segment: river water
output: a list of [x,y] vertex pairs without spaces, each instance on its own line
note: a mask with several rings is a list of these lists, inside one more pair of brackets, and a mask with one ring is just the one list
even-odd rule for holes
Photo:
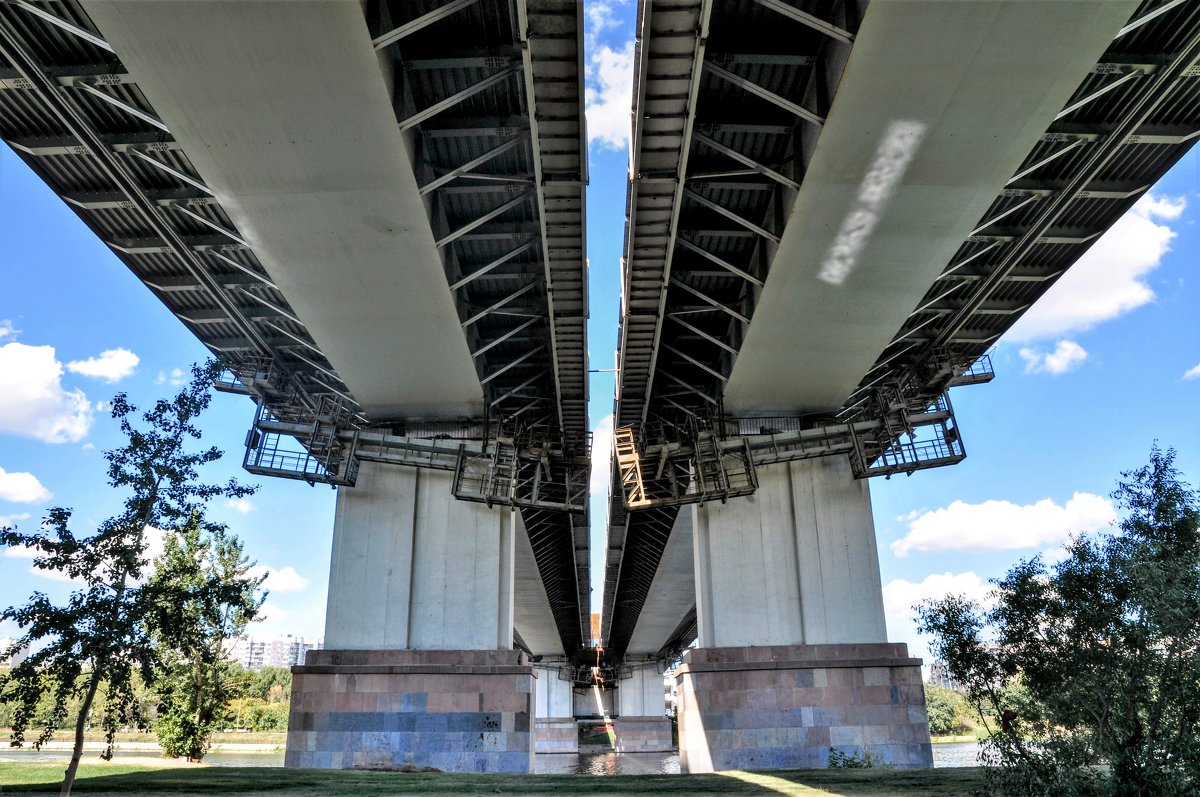
[[[680,770],[678,753],[661,754],[651,753],[625,754],[601,753],[597,754],[538,754],[535,760],[536,773],[542,774],[632,775],[637,774],[678,774]],[[281,750],[266,752],[248,752],[216,750],[207,755],[204,762],[214,766],[243,767],[277,767],[283,765],[283,754]],[[933,745],[934,767],[976,766],[977,744],[973,743]],[[5,761],[65,761],[70,753],[66,750],[42,750],[0,748],[0,765]],[[117,750],[114,759],[131,758],[143,759],[153,756],[153,752]],[[88,751],[84,757],[91,758],[98,754]]]

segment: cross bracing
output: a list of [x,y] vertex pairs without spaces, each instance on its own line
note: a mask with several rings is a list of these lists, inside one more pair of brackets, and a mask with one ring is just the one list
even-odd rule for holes
[[[582,113],[582,11],[578,4],[559,0],[409,0],[366,4],[363,24],[370,32],[392,85],[397,126],[406,132],[412,164],[476,371],[487,416],[541,428],[570,450],[587,451],[583,192],[587,181]],[[315,413],[329,395],[355,408],[353,394],[181,147],[79,2],[0,3],[0,134],[142,281],[217,356],[236,372],[257,369],[263,361],[285,376],[271,395],[249,390],[261,400],[290,401]],[[525,510],[525,521],[565,650],[573,651],[587,635],[588,580],[586,515]],[[411,418],[367,416],[360,408],[346,422],[386,434]]]
[[[830,122],[843,72],[867,9],[865,0],[654,0],[639,10],[639,34],[617,425],[646,428],[723,415],[725,392],[754,321],[822,133]],[[384,0],[365,4],[364,20],[392,90],[396,128],[404,131],[417,187],[488,415],[546,430],[577,451],[586,446],[586,276],[584,256],[581,8],[560,0]],[[0,134],[204,343],[230,366],[265,363],[287,375],[287,389],[260,398],[298,400],[313,412],[336,397],[353,429],[388,452],[421,439],[419,419],[366,413],[297,310],[183,148],[78,2],[12,0],[0,6]],[[932,361],[966,364],[985,351],[1197,138],[1196,8],[1192,2],[1146,0],[1087,74],[887,344],[838,407],[795,419],[803,432],[849,424],[868,425],[881,392],[902,384],[932,399],[946,384]],[[628,513],[614,501],[609,538],[605,633],[617,653],[629,637],[678,509],[669,506]],[[564,646],[569,652],[587,633],[587,519],[543,508],[522,509]]]
[[[640,4],[632,171],[629,195],[616,426],[651,431],[722,414],[724,394],[754,317],[792,213],[868,5],[865,1],[681,0]],[[930,362],[949,359],[967,369],[1200,137],[1200,10],[1190,3],[1146,0],[1120,29],[933,284],[840,407],[792,419],[811,428],[867,420],[872,397],[885,385],[915,384],[919,401],[932,400],[946,385]],[[606,564],[603,633],[610,652],[620,657],[631,638],[679,508],[667,506],[631,511],[622,506],[619,477],[614,473]]]

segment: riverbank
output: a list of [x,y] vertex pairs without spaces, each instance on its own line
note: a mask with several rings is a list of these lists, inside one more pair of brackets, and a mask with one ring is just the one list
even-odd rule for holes
[[[269,793],[275,797],[313,797],[331,795],[456,794],[517,794],[535,797],[560,797],[564,794],[631,795],[668,794],[773,794],[800,797],[967,797],[983,788],[982,772],[974,768],[935,770],[810,770],[767,772],[731,772],[709,775],[639,775],[617,776],[559,775],[489,775],[437,773],[393,773],[298,770],[275,768],[220,768],[201,765],[165,766],[160,762],[134,764],[123,761],[119,763],[82,763],[74,794],[99,796],[168,793],[181,797]],[[63,767],[54,763],[5,763],[0,766],[0,795],[32,795],[58,791]]]
[[982,741],[977,735],[973,734],[967,735],[958,735],[932,736],[931,739],[932,744],[937,745],[975,743]]
[[[245,733],[218,733],[213,736],[211,750],[215,752],[256,753],[266,753],[282,751],[286,744],[287,732],[249,732]],[[114,750],[124,752],[142,752],[161,755],[161,748],[154,733],[145,732],[117,733],[114,739]],[[42,749],[48,751],[62,751],[72,749],[71,734],[64,730],[56,734],[55,738],[43,745]],[[93,730],[85,733],[84,749],[88,752],[102,751],[106,745],[103,732]],[[32,739],[36,739],[36,729],[27,733],[25,748],[32,748]],[[11,736],[10,729],[0,729],[0,740],[6,743]]]

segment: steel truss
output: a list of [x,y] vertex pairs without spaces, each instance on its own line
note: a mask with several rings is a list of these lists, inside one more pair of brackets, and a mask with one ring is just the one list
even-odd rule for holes
[[113,52],[75,1],[48,6],[24,2],[0,4],[0,136],[78,214],[81,219],[223,363],[236,367],[267,358],[294,377],[289,386],[311,397],[332,391],[348,399],[350,394],[219,204]]
[[[947,390],[930,400],[924,383],[885,382],[874,387],[846,421],[828,417],[777,416],[730,417],[715,413],[702,420],[692,415],[683,424],[657,423],[655,432],[644,429],[638,436],[630,426],[614,430],[614,447],[625,509],[629,511],[680,506],[752,494],[758,485],[755,467],[841,454],[848,456],[854,478],[898,474],[955,464],[966,457]],[[985,383],[995,376],[987,355],[966,366],[947,360],[940,361],[938,369],[946,387]],[[646,441],[640,448],[635,441],[639,436]]]
[[293,378],[273,367],[270,361],[260,360],[223,373],[214,384],[218,390],[252,396],[258,405],[252,427],[247,435],[243,466],[251,473],[340,486],[354,486],[360,460],[454,472],[452,493],[457,499],[495,505],[581,514],[586,513],[590,463],[590,434],[583,447],[567,442],[561,431],[543,426],[528,426],[518,418],[489,421],[407,423],[382,429],[371,427],[345,397],[333,393],[310,396],[295,388]]
[[[867,4],[859,0],[697,0],[672,5],[670,13],[646,3],[640,35],[625,275],[625,312],[621,319],[621,379],[615,424],[637,428],[657,419],[680,425],[689,416],[708,417],[717,409],[767,276],[785,226]],[[904,385],[930,408],[947,381],[937,358],[969,363],[984,352],[1200,138],[1200,6],[1183,0],[1145,0],[1081,84],[875,363],[825,426],[844,429],[875,405],[873,397],[883,385]],[[605,589],[604,638],[616,655],[627,645],[678,509],[669,507],[628,510],[615,489],[610,499],[609,558]],[[915,462],[951,459],[938,453],[962,444],[949,423],[940,443],[922,448],[920,434],[906,451],[864,441],[859,452],[848,435],[838,445],[862,474],[908,472]],[[965,371],[955,380],[985,379]],[[781,47],[775,37],[793,39]]]
[[[412,163],[492,417],[518,417],[528,427],[551,429],[570,451],[587,449],[584,227],[585,135],[583,120],[582,8],[571,0],[372,0],[363,7],[394,91],[396,121],[408,139]],[[225,387],[254,396],[259,406],[246,465],[261,472],[338,484],[353,484],[355,462],[373,456],[441,460],[421,436],[404,445],[370,425],[397,419],[362,417],[352,395],[120,61],[76,0],[46,3],[11,0],[0,3],[0,135],[194,334],[236,374]],[[576,552],[586,547],[587,523],[566,512],[522,509],[565,650],[574,651],[587,635],[588,562]],[[263,363],[270,363],[270,384],[252,376]],[[579,507],[572,488],[557,503]],[[539,477],[537,506],[549,500]],[[570,484],[585,482],[572,463]]]
[[376,48],[392,63],[397,124],[412,135],[413,169],[428,204],[429,219],[491,413],[559,427],[580,443],[586,434],[586,344],[584,326],[583,192],[585,184],[580,15],[577,4],[558,0],[380,0],[366,6]]

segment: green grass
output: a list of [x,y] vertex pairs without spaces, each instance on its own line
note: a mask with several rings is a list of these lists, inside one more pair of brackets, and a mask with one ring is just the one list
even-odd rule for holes
[[[841,797],[967,797],[982,789],[981,771],[971,768],[931,770],[809,770],[703,775],[655,775],[621,776],[429,774],[286,770],[278,768],[154,767],[143,764],[83,763],[73,793],[84,795],[152,794],[189,795],[257,795],[277,797],[315,797],[319,795],[477,795],[510,794],[562,797],[566,795],[742,795],[828,795]],[[63,769],[61,762],[27,763],[1,762],[0,767],[0,794],[11,795],[57,792]]]
[[[213,744],[275,744],[281,746],[286,744],[286,731],[255,731],[246,733],[224,732],[215,733],[212,740]],[[115,736],[115,744],[128,743],[157,743],[157,736],[151,732],[118,732]],[[69,729],[61,729],[55,733],[51,741],[68,743],[73,740],[73,731]],[[105,742],[104,733],[96,728],[85,733],[85,742]],[[0,728],[0,745],[5,745],[11,735],[11,729]],[[27,745],[39,735],[40,729],[34,728],[26,731]]]

